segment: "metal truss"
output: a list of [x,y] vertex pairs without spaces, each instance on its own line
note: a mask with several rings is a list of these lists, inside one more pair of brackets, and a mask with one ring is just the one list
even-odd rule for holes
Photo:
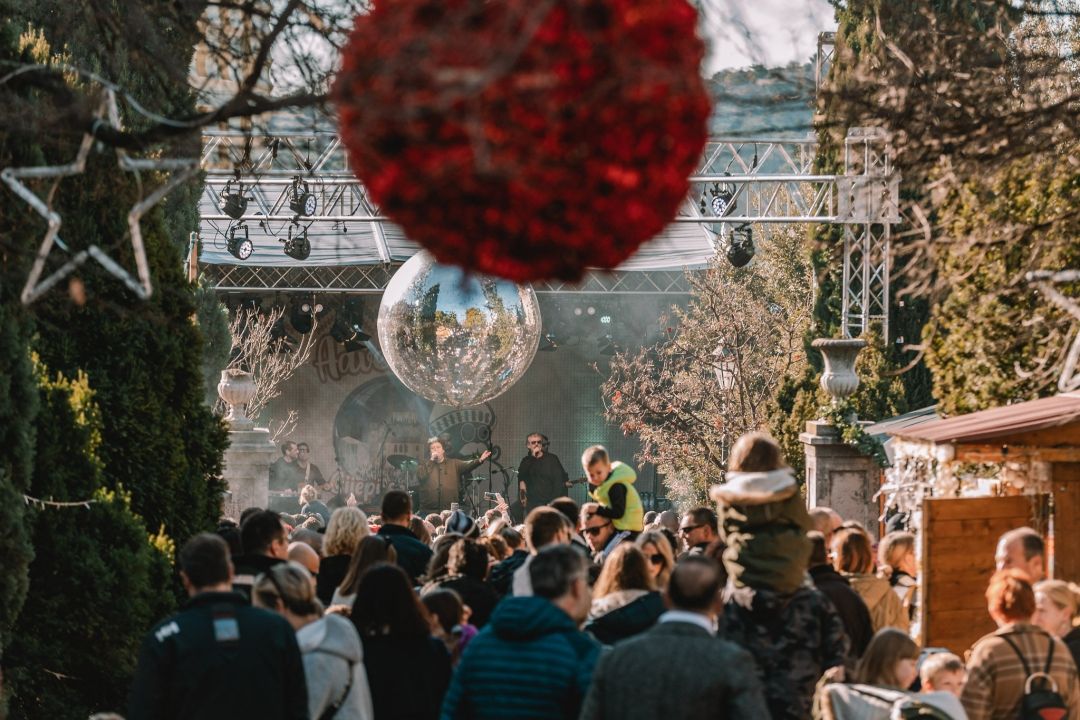
[[[710,138],[700,164],[690,179],[691,190],[673,223],[698,225],[713,248],[720,249],[736,226],[754,225],[765,235],[770,225],[820,223],[844,225],[842,326],[846,335],[857,336],[878,322],[888,338],[890,224],[898,222],[898,177],[891,166],[888,137],[875,128],[850,129],[844,147],[845,166],[843,175],[815,174],[816,140],[812,138]],[[417,250],[381,212],[351,171],[343,145],[333,132],[287,131],[266,135],[224,131],[205,135],[202,165],[206,178],[201,204],[200,240],[219,243],[237,221],[222,212],[218,202],[226,186],[251,198],[242,220],[256,242],[277,241],[299,222],[312,240],[361,236],[370,239],[367,264],[324,266],[261,266],[201,264],[201,269],[221,292],[257,290],[340,292],[381,292],[396,263]],[[688,293],[689,286],[681,271],[590,273],[580,285],[552,282],[537,284],[537,292],[616,293]],[[289,207],[298,177],[318,199],[314,215],[299,218]]]
[[[284,266],[280,267],[237,265],[206,264],[202,266],[203,277],[220,293],[249,293],[257,291],[295,292],[314,293],[381,294],[401,263],[381,265],[315,266]],[[647,271],[613,272],[589,271],[580,283],[574,284],[558,281],[534,283],[534,290],[540,294],[670,295],[689,294],[691,285],[683,271]]]

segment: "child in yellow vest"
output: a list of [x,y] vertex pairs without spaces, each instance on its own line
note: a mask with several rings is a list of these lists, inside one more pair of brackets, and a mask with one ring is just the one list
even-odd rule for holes
[[629,466],[617,461],[611,463],[607,450],[602,446],[596,445],[587,449],[582,455],[582,465],[587,475],[591,490],[590,494],[596,502],[585,503],[581,508],[586,516],[597,515],[610,519],[615,530],[619,532],[639,533],[644,529],[642,500],[633,485],[636,479],[636,472]]

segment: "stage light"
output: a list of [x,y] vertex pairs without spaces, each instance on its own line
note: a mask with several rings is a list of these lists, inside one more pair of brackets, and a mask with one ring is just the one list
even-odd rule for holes
[[609,334],[602,337],[599,341],[599,354],[602,356],[614,356],[620,351],[613,339],[612,335]]
[[753,258],[755,254],[752,231],[750,225],[744,224],[735,228],[730,235],[730,241],[726,253],[727,260],[734,268],[741,268],[747,265]]
[[307,260],[310,255],[311,248],[306,229],[302,230],[294,239],[293,234],[293,228],[289,227],[288,238],[285,242],[283,250],[286,255],[294,259],[301,261]]
[[219,207],[223,213],[235,220],[239,220],[245,214],[249,200],[243,193],[243,184],[237,180],[239,190],[235,193],[231,191],[231,187],[234,180],[229,180],[219,196]]
[[540,341],[540,345],[538,349],[539,352],[552,352],[558,350],[558,345],[555,336],[549,333],[542,336]]
[[317,199],[315,195],[310,192],[309,184],[297,175],[293,180],[290,196],[289,208],[298,217],[309,217],[314,215],[317,209]]
[[596,308],[591,306],[587,308],[586,313],[590,316],[592,316],[596,314]]
[[727,182],[723,183],[715,182],[712,187],[700,198],[699,207],[702,215],[706,214],[707,210],[711,210],[712,215],[719,217],[730,215],[734,210],[735,185]]
[[289,320],[293,328],[298,334],[303,335],[311,332],[314,326],[315,317],[323,312],[323,306],[315,301],[311,300],[309,301],[297,302],[294,301],[290,309]]
[[[228,237],[226,241],[226,247],[229,253],[241,261],[245,261],[253,254],[253,244],[250,240],[247,225],[239,224],[230,228]],[[242,231],[242,236],[239,236],[239,231]]]
[[354,352],[364,349],[369,349],[371,338],[362,328],[364,312],[363,300],[357,297],[353,297],[346,300],[336,311],[334,324],[330,334],[336,342],[342,343],[346,352]]
[[604,315],[600,317],[600,323],[603,324],[611,324],[612,320],[611,316],[609,315]]
[[580,316],[584,313],[583,312],[582,308],[578,307],[574,309],[574,315],[576,316]]

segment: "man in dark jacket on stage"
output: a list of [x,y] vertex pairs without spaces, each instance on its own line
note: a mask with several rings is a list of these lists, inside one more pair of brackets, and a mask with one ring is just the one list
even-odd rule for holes
[[234,574],[227,544],[217,535],[202,533],[188,541],[178,555],[181,577],[190,599],[184,610],[156,625],[144,639],[129,700],[127,720],[157,720],[177,718],[225,719],[251,717],[263,720],[303,720],[309,717],[303,664],[294,629],[281,615],[249,606],[244,596],[230,591]]
[[428,440],[429,459],[420,465],[417,471],[417,477],[420,482],[419,489],[419,505],[423,512],[439,512],[450,507],[451,503],[459,503],[461,492],[460,478],[463,474],[473,470],[490,457],[490,451],[486,450],[476,459],[467,461],[446,457],[446,449],[440,438],[432,438]]
[[587,578],[587,561],[576,551],[564,545],[545,548],[529,564],[534,596],[505,598],[496,608],[487,626],[468,645],[445,697],[441,715],[442,720],[504,720],[508,718],[576,718],[601,648],[596,641],[577,628],[587,616],[591,599]]
[[568,475],[557,456],[547,451],[549,442],[546,436],[540,433],[533,433],[528,436],[527,441],[528,454],[521,461],[518,471],[519,495],[522,505],[529,510],[549,503],[553,500],[566,494],[566,488],[569,481]]

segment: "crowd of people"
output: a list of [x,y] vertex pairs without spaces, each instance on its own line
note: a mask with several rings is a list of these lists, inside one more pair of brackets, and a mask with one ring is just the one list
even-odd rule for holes
[[[376,515],[351,505],[326,511],[313,496],[300,518],[254,507],[187,542],[178,554],[179,573],[191,600],[182,612],[160,623],[144,638],[130,700],[127,718],[220,717],[410,720],[542,718],[602,720],[736,718],[870,720],[901,717],[989,720],[1024,717],[1080,718],[1078,588],[1046,577],[1044,540],[1025,527],[1000,538],[996,570],[986,592],[988,612],[999,628],[959,655],[918,646],[915,537],[906,532],[889,533],[876,543],[870,531],[826,508],[808,509],[775,441],[757,432],[739,439],[730,453],[728,477],[716,494],[717,510],[700,506],[682,514],[646,512],[634,487],[635,472],[596,445],[581,458],[592,499],[580,506],[568,497],[545,497],[515,526],[505,502],[475,519],[458,509],[416,515],[408,492],[387,491]],[[551,470],[550,484],[564,482],[565,472]]]

